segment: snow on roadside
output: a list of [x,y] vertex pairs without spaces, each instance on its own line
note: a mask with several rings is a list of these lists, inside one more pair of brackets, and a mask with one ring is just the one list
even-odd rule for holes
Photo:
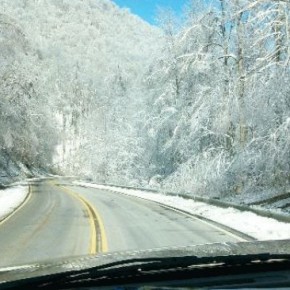
[[271,218],[263,217],[251,212],[240,211],[234,208],[222,208],[204,203],[195,201],[190,199],[186,199],[178,196],[171,196],[163,194],[131,189],[127,189],[111,186],[107,186],[81,182],[74,182],[75,184],[83,186],[101,189],[112,190],[129,195],[143,198],[145,199],[155,201],[167,205],[201,216],[219,223],[246,234],[260,240],[290,239],[290,223],[281,222]]
[[28,194],[28,187],[26,186],[14,186],[16,187],[7,188],[9,189],[0,190],[0,221],[2,220],[11,213],[18,207],[20,206],[25,199]]

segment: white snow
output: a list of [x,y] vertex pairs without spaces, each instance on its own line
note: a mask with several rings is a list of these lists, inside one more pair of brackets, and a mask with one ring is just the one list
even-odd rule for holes
[[0,190],[0,221],[2,220],[20,206],[25,199],[28,194],[28,187],[26,186],[17,186],[3,190]]
[[167,205],[172,206],[178,209],[186,211],[189,213],[196,214],[224,225],[260,240],[290,239],[290,223],[281,222],[271,218],[263,217],[251,212],[240,211],[234,208],[222,208],[195,201],[191,199],[187,199],[177,196],[171,196],[163,194],[131,189],[126,189],[118,187],[100,185],[82,182],[74,182],[79,185],[101,189],[117,191],[124,194],[138,197],[158,202]]

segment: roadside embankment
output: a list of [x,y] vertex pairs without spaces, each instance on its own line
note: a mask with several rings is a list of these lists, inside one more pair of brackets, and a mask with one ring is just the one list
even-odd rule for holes
[[29,186],[15,186],[0,190],[0,223],[16,211],[25,201],[29,194]]

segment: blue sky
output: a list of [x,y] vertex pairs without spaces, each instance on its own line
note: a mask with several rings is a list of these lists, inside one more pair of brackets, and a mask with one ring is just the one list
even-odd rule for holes
[[118,6],[123,7],[130,8],[131,12],[138,15],[142,18],[148,22],[152,24],[156,24],[155,20],[157,7],[164,7],[173,9],[176,13],[178,15],[182,13],[182,11],[184,4],[188,2],[188,0],[113,0]]

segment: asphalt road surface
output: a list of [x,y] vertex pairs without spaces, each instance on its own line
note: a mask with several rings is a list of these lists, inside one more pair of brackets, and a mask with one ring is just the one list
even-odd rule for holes
[[33,184],[30,188],[30,193],[24,204],[12,215],[6,220],[0,224],[0,267],[23,264],[57,258],[91,254],[102,252],[146,249],[171,246],[182,246],[217,242],[238,241],[244,240],[237,235],[209,223],[152,202],[105,190],[81,187],[59,180],[45,180]]

